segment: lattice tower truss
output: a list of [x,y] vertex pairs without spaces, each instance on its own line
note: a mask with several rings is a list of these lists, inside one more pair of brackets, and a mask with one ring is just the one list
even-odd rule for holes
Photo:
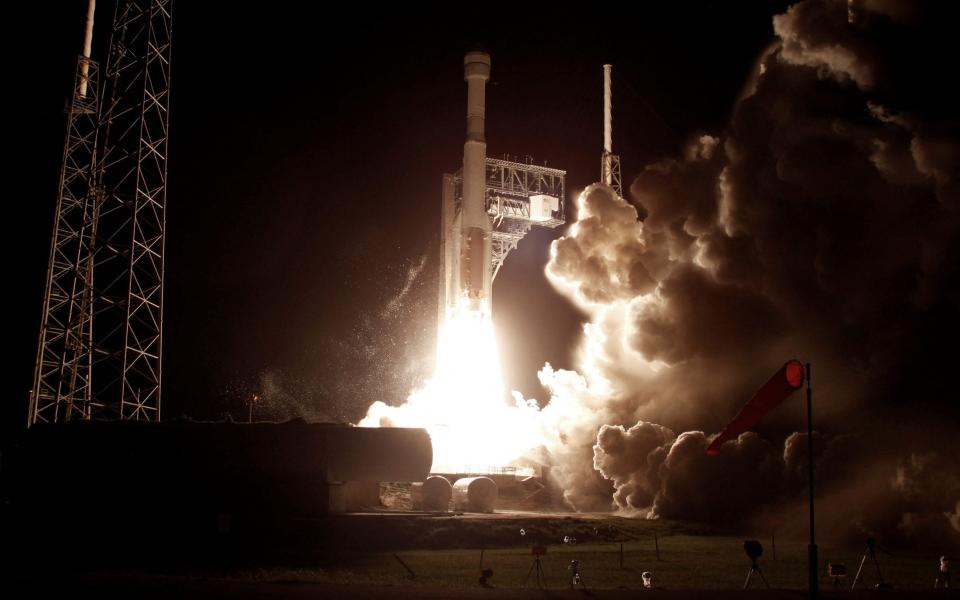
[[[492,276],[495,277],[509,254],[534,225],[555,228],[565,223],[564,211],[565,171],[529,163],[523,163],[491,158],[486,158],[486,194],[485,201],[487,213],[492,223],[492,247],[491,258]],[[457,210],[462,200],[462,170],[453,175],[455,190],[454,202]]]
[[164,250],[172,22],[171,0],[117,0],[113,18],[109,55],[102,87],[97,62],[84,55],[78,61],[77,77],[67,108],[67,128],[44,299],[34,383],[30,397],[28,424],[90,418],[156,421],[160,420]]

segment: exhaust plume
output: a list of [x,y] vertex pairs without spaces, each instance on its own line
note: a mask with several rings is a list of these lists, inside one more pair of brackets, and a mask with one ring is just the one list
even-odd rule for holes
[[[576,221],[552,247],[547,273],[554,286],[588,314],[575,373],[545,368],[539,376],[552,397],[544,412],[546,441],[568,501],[577,508],[609,504],[636,514],[714,522],[745,519],[777,503],[787,508],[803,485],[801,433],[788,437],[783,450],[751,433],[729,441],[713,463],[702,454],[712,432],[718,431],[766,377],[792,355],[814,364],[816,425],[830,442],[818,442],[824,498],[891,498],[853,518],[844,524],[845,531],[919,531],[927,521],[955,536],[960,494],[955,486],[924,489],[923,469],[903,457],[960,455],[957,442],[939,440],[936,448],[922,432],[959,415],[947,382],[954,362],[937,349],[952,348],[960,298],[960,145],[956,99],[935,64],[950,53],[953,36],[937,3],[862,2],[849,20],[846,2],[811,0],[794,5],[772,22],[778,41],[763,54],[723,133],[699,135],[682,155],[646,166],[635,178],[626,201],[602,183],[588,187],[578,199]],[[765,427],[782,435],[801,425],[799,409],[782,408]],[[883,439],[886,443],[876,452],[859,451]]]

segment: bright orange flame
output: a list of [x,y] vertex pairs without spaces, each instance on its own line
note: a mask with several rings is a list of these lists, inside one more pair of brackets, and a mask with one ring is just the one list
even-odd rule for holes
[[517,393],[508,403],[502,381],[493,327],[488,311],[450,310],[439,334],[436,369],[433,378],[422,388],[414,391],[403,405],[393,408],[381,402],[373,403],[360,426],[425,427],[430,434],[434,450],[433,472],[468,472],[509,465],[540,444],[539,411],[535,401],[526,401]]

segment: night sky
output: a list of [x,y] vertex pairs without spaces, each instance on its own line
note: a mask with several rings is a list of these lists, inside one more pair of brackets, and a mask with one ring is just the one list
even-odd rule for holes
[[[782,11],[787,2],[638,4],[631,15],[606,16],[599,10],[577,15],[519,14],[490,5],[480,18],[461,14],[357,13],[340,17],[321,9],[269,4],[253,9],[230,3],[177,2],[174,7],[173,81],[168,183],[163,393],[164,418],[244,416],[243,397],[268,386],[279,400],[270,415],[356,421],[372,400],[399,401],[430,372],[435,330],[440,174],[460,168],[465,122],[465,88],[461,57],[473,44],[482,43],[492,55],[492,77],[486,93],[488,156],[532,156],[536,162],[567,170],[568,220],[575,195],[598,177],[601,142],[601,64],[614,64],[614,149],[622,158],[625,184],[648,162],[678,154],[701,131],[721,131],[757,56],[773,39],[771,16]],[[81,41],[85,2],[57,8],[28,2],[15,10],[7,97],[15,195],[8,194],[7,253],[13,272],[6,285],[12,329],[2,422],[5,435],[23,426],[32,374],[64,126],[63,108]],[[571,369],[583,316],[551,288],[543,274],[554,232],[535,229],[509,258],[494,285],[494,315],[507,385],[545,401],[535,373],[545,362]],[[97,58],[103,60],[111,9],[101,2],[95,34]]]

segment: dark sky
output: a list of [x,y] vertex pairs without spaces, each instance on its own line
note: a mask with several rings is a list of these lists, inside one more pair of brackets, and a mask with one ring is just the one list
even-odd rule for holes
[[[440,176],[460,167],[465,119],[464,52],[479,41],[492,55],[492,79],[487,91],[488,156],[532,155],[536,161],[567,170],[568,211],[575,193],[597,179],[601,144],[601,64],[614,64],[615,150],[622,156],[625,183],[648,162],[677,154],[694,134],[720,131],[757,54],[773,39],[771,19],[787,2],[639,3],[630,14],[603,15],[585,4],[583,14],[520,13],[489,5],[482,16],[367,12],[336,16],[319,8],[271,4],[241,9],[239,3],[175,2],[168,195],[163,400],[164,417],[212,418],[243,411],[241,395],[270,386],[287,407],[317,418],[356,420],[372,400],[399,401],[429,370],[435,325]],[[6,167],[15,182],[5,204],[12,209],[5,238],[12,275],[5,286],[12,320],[2,431],[14,431],[24,423],[33,366],[64,126],[63,110],[82,36],[84,1],[58,7],[28,2],[14,10],[6,99],[13,157]],[[582,316],[550,288],[542,273],[555,232],[532,232],[506,262],[494,286],[494,314],[507,384],[529,396],[545,399],[535,375],[544,362],[571,368]],[[103,2],[97,19],[97,42],[105,46],[111,9]],[[388,310],[414,268],[424,265],[396,310]]]

